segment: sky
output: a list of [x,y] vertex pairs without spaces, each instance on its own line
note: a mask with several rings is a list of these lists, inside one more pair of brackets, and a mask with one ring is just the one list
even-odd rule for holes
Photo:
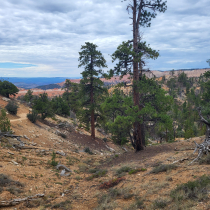
[[[87,42],[91,42],[97,45],[107,62],[108,68],[104,69],[105,71],[114,67],[110,56],[123,41],[132,40],[132,34],[131,15],[125,10],[129,1],[113,0],[79,0],[75,1],[71,0],[2,0],[0,10],[0,77],[80,77],[84,68],[78,68],[79,51],[81,51],[81,46]],[[158,13],[156,18],[152,20],[150,28],[140,28],[144,40],[154,49],[159,50],[160,56],[157,60],[147,60],[147,67],[151,70],[163,70],[198,68],[208,68],[206,60],[210,58],[210,4],[209,0],[168,0],[167,5],[167,9],[165,13]]]

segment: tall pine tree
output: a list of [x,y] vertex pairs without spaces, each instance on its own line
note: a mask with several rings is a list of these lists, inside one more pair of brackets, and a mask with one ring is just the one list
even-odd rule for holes
[[79,58],[79,67],[85,66],[85,70],[81,73],[83,78],[82,78],[80,82],[81,86],[80,97],[81,97],[83,109],[81,111],[80,115],[80,119],[88,125],[89,125],[89,120],[91,123],[91,136],[94,140],[95,138],[95,119],[100,116],[100,103],[102,100],[103,96],[107,89],[103,87],[103,82],[100,80],[99,75],[104,75],[102,68],[103,68],[107,67],[106,62],[101,52],[97,50],[96,51],[97,45],[92,43],[86,42],[81,48],[82,52],[79,52],[80,57]]
[[[134,105],[138,107],[138,111],[141,111],[142,108],[140,104],[140,95],[137,89],[138,83],[141,79],[142,75],[142,68],[144,63],[142,59],[146,52],[144,51],[151,48],[144,48],[146,44],[141,42],[140,31],[139,26],[145,27],[149,27],[151,23],[152,18],[156,17],[158,11],[161,12],[165,12],[166,8],[166,1],[158,0],[131,0],[127,7],[127,10],[132,12],[133,37],[133,39],[127,42],[128,48],[127,47],[128,51],[132,49],[130,56],[125,56],[125,62],[123,67],[126,69],[126,71],[121,69],[117,72],[120,73],[125,74],[128,69],[128,71],[132,69],[133,81],[133,97]],[[145,143],[144,136],[143,127],[139,121],[135,121],[133,125],[134,129],[134,133],[133,134],[135,143],[136,141],[135,147],[136,151],[143,150]],[[151,57],[150,54],[156,57],[157,55],[153,50],[149,51],[149,57]],[[125,48],[125,43],[123,48],[124,52],[127,51]],[[120,53],[121,58],[124,56]],[[132,46],[128,44],[132,42]],[[132,65],[129,68],[129,63]],[[115,73],[113,70],[111,73]],[[141,116],[138,117],[141,118]]]

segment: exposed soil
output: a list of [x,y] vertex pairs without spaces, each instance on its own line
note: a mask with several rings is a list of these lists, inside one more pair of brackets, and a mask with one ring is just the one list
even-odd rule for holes
[[[209,175],[210,165],[200,165],[196,163],[188,165],[198,154],[193,155],[194,141],[198,143],[203,142],[204,136],[167,144],[147,146],[144,150],[137,153],[129,145],[125,145],[127,152],[121,147],[113,144],[109,138],[107,144],[102,140],[105,136],[96,130],[97,140],[92,140],[89,133],[83,129],[76,126],[74,121],[59,116],[55,116],[57,120],[47,119],[44,121],[37,121],[36,125],[29,121],[26,116],[30,108],[20,103],[17,116],[7,115],[11,122],[11,126],[15,135],[20,135],[27,149],[16,149],[11,146],[20,142],[13,138],[0,138],[0,173],[10,177],[16,183],[20,182],[25,185],[11,187],[7,186],[0,187],[0,202],[18,198],[22,198],[42,193],[44,194],[44,198],[40,198],[29,202],[23,202],[17,205],[1,209],[30,209],[34,210],[47,209],[51,209],[57,205],[59,209],[76,209],[80,210],[101,209],[129,210],[142,208],[130,207],[136,203],[136,198],[140,198],[144,204],[144,209],[149,210],[155,209],[154,204],[155,200],[160,199],[168,200],[165,209],[173,210],[210,209],[210,199],[204,199],[199,202],[193,200],[181,201],[177,204],[170,196],[170,192],[180,184],[195,180],[199,177],[205,174]],[[114,196],[109,189],[100,189],[101,184],[108,181],[113,184],[117,179],[117,170],[122,168],[122,166],[128,166],[133,169],[137,169],[141,168],[145,169],[129,176],[128,172],[124,172],[122,181],[112,188],[124,194]],[[61,170],[58,171],[52,164],[52,157],[53,151],[65,152],[65,156],[56,154],[55,161],[63,164],[71,170],[69,176],[60,176]],[[149,173],[155,166],[161,163],[166,164],[170,164],[183,158],[187,159],[176,163],[178,168],[157,174]],[[88,169],[97,169],[106,169],[107,173],[101,175],[91,174]],[[66,128],[59,128],[58,124],[65,121],[74,126],[70,129]],[[98,199],[103,195],[111,195],[108,202]],[[4,107],[7,104],[0,95],[0,108]],[[83,151],[88,146],[94,155],[89,154]],[[58,131],[65,134],[66,138],[59,136]],[[115,150],[113,152],[109,151],[105,145]],[[210,194],[206,195],[210,198]]]

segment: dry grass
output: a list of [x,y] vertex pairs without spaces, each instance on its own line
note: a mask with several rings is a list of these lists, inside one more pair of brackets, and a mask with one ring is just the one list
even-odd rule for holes
[[151,169],[153,170],[149,172],[151,173],[155,173],[156,174],[162,172],[166,172],[170,170],[178,168],[177,167],[177,166],[173,164],[162,164],[158,166],[153,169]]

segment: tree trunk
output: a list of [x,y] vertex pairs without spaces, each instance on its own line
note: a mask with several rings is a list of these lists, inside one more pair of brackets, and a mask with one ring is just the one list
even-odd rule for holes
[[168,142],[168,136],[167,127],[166,130],[166,142]]
[[[94,103],[93,88],[93,77],[91,77],[91,86],[90,99],[91,113],[91,136],[94,140],[95,138],[95,126],[94,111],[94,107],[93,109]],[[91,58],[91,63],[93,63],[92,59],[92,55]],[[93,69],[93,66],[92,67]]]
[[[133,62],[133,95],[134,105],[137,106],[138,106],[139,110],[141,109],[139,103],[139,93],[137,89],[137,84],[139,80],[139,76],[138,61],[137,61],[135,56],[134,55]],[[142,124],[138,123],[140,122],[135,122],[133,126],[134,126],[134,130],[133,134],[134,138],[136,152],[144,149],[143,135],[143,129]],[[135,52],[137,52],[138,46],[138,37],[139,33],[138,28],[139,28],[138,23],[136,20],[136,15],[137,15],[136,11],[137,7],[136,0],[133,0],[134,3],[133,8],[133,47]],[[139,118],[141,117],[140,115]]]

